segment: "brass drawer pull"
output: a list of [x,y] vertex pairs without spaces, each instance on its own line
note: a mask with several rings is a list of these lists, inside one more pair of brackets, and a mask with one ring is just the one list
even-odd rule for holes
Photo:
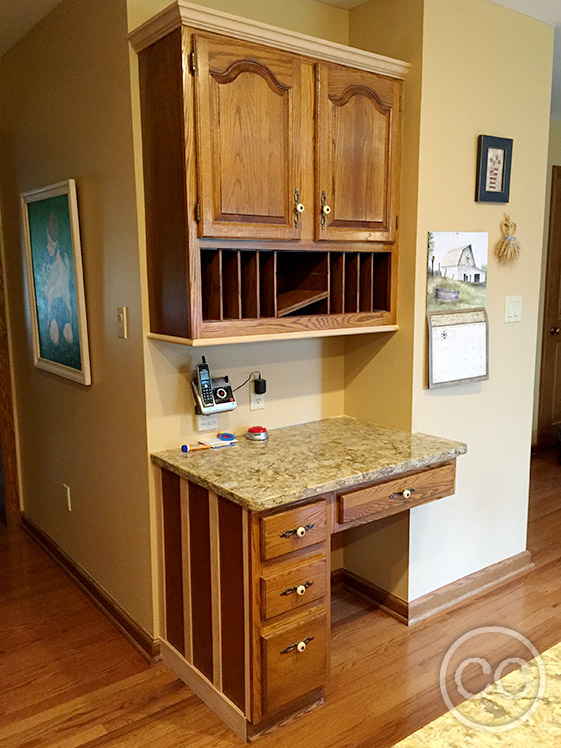
[[406,499],[410,498],[413,493],[414,493],[416,489],[414,488],[407,488],[402,491],[397,492],[390,494],[390,499],[392,499],[402,497]]
[[282,596],[287,596],[295,592],[300,596],[304,594],[307,589],[315,583],[312,581],[307,581],[303,584],[294,586],[286,589],[279,594]]
[[285,654],[290,652],[296,649],[300,653],[304,652],[306,648],[308,643],[314,639],[314,636],[311,636],[299,642],[293,644],[289,646],[282,650],[281,649],[281,654]]
[[287,530],[280,534],[280,538],[287,538],[295,535],[299,537],[304,537],[307,531],[313,528],[315,524],[307,524],[307,525],[296,528],[295,529]]

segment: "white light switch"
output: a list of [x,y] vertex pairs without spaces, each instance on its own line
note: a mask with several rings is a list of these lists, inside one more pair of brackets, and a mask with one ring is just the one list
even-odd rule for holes
[[128,338],[128,307],[123,306],[121,307],[117,307],[117,333],[119,338],[126,339]]
[[521,321],[522,301],[522,296],[507,296],[505,304],[505,323],[513,323]]

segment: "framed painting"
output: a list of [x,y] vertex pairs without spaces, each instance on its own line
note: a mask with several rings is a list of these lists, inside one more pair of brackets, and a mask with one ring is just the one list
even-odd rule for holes
[[476,192],[475,201],[480,202],[490,202],[509,203],[509,197],[513,141],[512,139],[481,135],[478,139],[477,173],[476,182]]
[[21,197],[33,344],[34,366],[86,385],[91,385],[91,376],[77,203],[76,186],[74,179],[22,193]]

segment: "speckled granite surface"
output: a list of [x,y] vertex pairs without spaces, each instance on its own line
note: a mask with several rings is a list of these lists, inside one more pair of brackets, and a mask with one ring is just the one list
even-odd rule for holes
[[179,448],[152,454],[153,462],[201,485],[254,511],[277,507],[324,492],[351,487],[366,482],[429,466],[457,457],[467,451],[466,444],[419,433],[412,434],[363,422],[346,415],[314,422],[272,430],[268,441],[263,444],[250,442],[241,436],[238,444],[231,447],[184,454]]
[[540,747],[555,748],[561,745],[561,644],[557,644],[541,655],[542,666],[538,665],[539,660],[535,659],[489,686],[483,692],[457,706],[458,716],[452,710],[397,744],[394,748],[536,748]]

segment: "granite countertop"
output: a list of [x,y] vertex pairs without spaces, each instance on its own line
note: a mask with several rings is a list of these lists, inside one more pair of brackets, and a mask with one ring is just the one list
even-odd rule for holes
[[159,452],[151,455],[154,463],[196,483],[253,511],[259,511],[288,504],[326,492],[343,489],[447,461],[465,453],[468,447],[462,443],[420,433],[413,434],[360,421],[348,415],[272,430],[266,443],[249,442],[243,435],[235,446],[184,454],[179,448]]

